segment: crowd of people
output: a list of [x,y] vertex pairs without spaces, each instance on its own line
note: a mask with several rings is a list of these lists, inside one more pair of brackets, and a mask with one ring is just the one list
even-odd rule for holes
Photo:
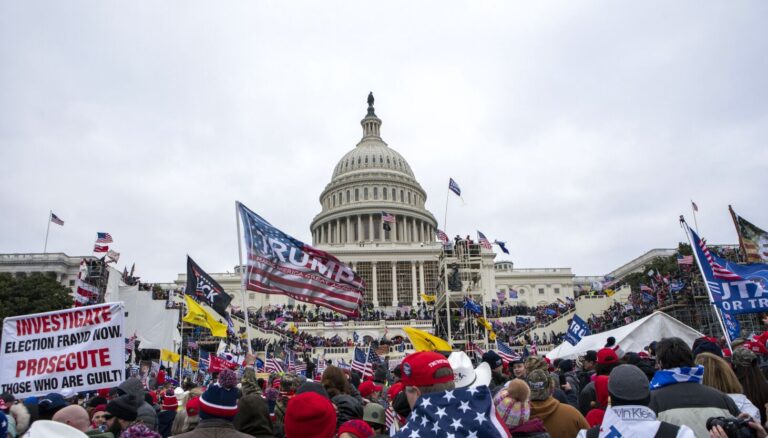
[[[463,351],[445,352],[423,351],[410,354],[392,368],[385,361],[362,373],[326,363],[307,377],[293,373],[259,373],[255,355],[247,354],[240,370],[221,370],[201,387],[186,378],[180,385],[160,371],[153,379],[128,378],[119,385],[66,398],[56,393],[22,399],[4,393],[0,398],[0,438],[33,437],[163,438],[227,437],[368,438],[384,436],[411,437],[515,437],[562,438],[607,436],[626,437],[671,436],[682,438],[746,436],[767,437],[765,426],[768,403],[768,330],[750,340],[738,339],[729,350],[718,339],[703,337],[689,343],[675,336],[655,340],[641,351],[626,351],[610,337],[603,348],[579,356],[550,359],[535,355],[505,360],[493,350],[473,359]],[[768,326],[768,313],[761,320]]]

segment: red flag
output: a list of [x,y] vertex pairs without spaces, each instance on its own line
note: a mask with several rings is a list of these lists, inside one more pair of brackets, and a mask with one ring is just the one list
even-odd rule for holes
[[225,369],[229,369],[234,370],[238,369],[238,365],[232,362],[227,361],[214,355],[210,355],[210,359],[209,372],[213,373],[214,372],[219,372]]
[[105,245],[100,245],[96,244],[95,246],[94,244],[94,248],[93,252],[98,253],[105,253],[109,251],[109,246]]

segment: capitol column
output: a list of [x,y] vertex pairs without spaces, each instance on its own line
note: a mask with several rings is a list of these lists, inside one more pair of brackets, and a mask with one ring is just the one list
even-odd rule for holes
[[362,229],[363,231],[362,224],[362,215],[357,215],[357,222],[356,226],[357,230],[357,241],[359,242],[364,240],[363,238]]
[[373,261],[372,264],[372,299],[374,307],[379,307],[378,293],[377,286],[377,262]]
[[424,222],[425,221],[421,220],[419,221],[420,233],[420,241],[424,242],[428,242],[425,235]]
[[417,281],[416,266],[416,262],[411,261],[412,287],[412,306],[416,307],[417,303]]
[[396,242],[398,241],[397,236],[397,228],[398,230],[397,223],[397,215],[395,215],[395,220],[392,224],[392,229],[391,233],[392,239],[390,239],[394,242]]
[[420,292],[422,293],[426,293],[425,285],[424,268],[424,261],[419,261],[419,280]]
[[347,216],[346,219],[346,242],[344,242],[348,244],[352,241],[351,225],[351,221],[349,216]]
[[369,235],[370,239],[368,239],[372,242],[374,241],[374,237],[373,220],[373,215],[371,214],[369,214]]
[[398,294],[397,285],[396,266],[396,262],[392,261],[392,306],[395,307],[398,305]]

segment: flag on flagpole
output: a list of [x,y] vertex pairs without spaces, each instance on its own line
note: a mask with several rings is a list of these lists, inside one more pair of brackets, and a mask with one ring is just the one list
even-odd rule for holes
[[64,221],[60,219],[57,215],[51,212],[50,215],[50,221],[58,225],[62,226],[64,225]]
[[213,315],[208,312],[189,296],[185,294],[185,302],[187,306],[187,314],[183,317],[183,321],[190,324],[210,329],[213,336],[216,337],[227,337],[227,325],[218,321]]
[[97,232],[97,236],[96,243],[112,243],[113,239],[110,233],[102,232]]
[[494,243],[499,246],[502,251],[506,254],[510,254],[508,250],[505,245],[506,245],[506,243],[502,241],[495,240]]
[[507,344],[502,341],[497,340],[497,352],[504,362],[512,362],[518,360],[520,360],[521,356],[513,351]]
[[536,356],[538,355],[537,341],[534,339],[533,338],[531,345],[531,355]]
[[425,331],[413,328],[408,326],[403,328],[411,342],[415,351],[452,351],[451,345],[446,341]]
[[484,248],[490,250],[492,250],[492,245],[483,233],[479,231],[477,231],[479,244]]
[[373,363],[368,361],[369,355],[365,353],[365,351],[359,347],[355,347],[354,352],[354,357],[351,363],[351,367],[352,369],[361,373],[364,379],[369,375],[373,376]]
[[225,293],[223,287],[199,267],[195,261],[188,256],[187,259],[187,274],[186,293],[194,295],[210,306],[220,315],[226,318],[227,314],[226,310],[230,303],[232,298],[229,294]]
[[437,229],[437,232],[436,230],[438,240],[440,240],[443,244],[447,244],[446,245],[450,243],[450,240],[446,233],[441,230]]
[[768,263],[768,232],[767,232],[756,226],[737,214],[729,207],[735,220],[737,232],[748,263]]
[[93,252],[96,253],[107,253],[109,250],[109,246],[105,245],[101,245],[95,244],[94,247]]
[[391,214],[384,211],[382,211],[381,216],[382,216],[382,220],[383,228],[385,231],[391,231],[391,227],[390,224],[395,224],[396,220],[395,216]]
[[692,208],[694,212],[698,212],[699,210],[697,205],[692,199],[691,202]]
[[363,279],[348,266],[331,254],[312,247],[286,234],[272,225],[238,201],[237,206],[244,228],[244,241],[247,253],[247,268],[243,281],[246,289],[256,292],[285,295],[300,301],[322,306],[348,316],[358,316],[365,286]]
[[107,255],[107,263],[118,262],[120,255],[121,254],[117,252],[112,250],[108,250]]
[[457,196],[461,197],[461,190],[459,186],[453,179],[454,178],[449,178],[449,190],[455,193]]

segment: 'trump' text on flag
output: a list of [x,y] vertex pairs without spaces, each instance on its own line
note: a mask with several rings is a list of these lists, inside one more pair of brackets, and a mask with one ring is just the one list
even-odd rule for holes
[[358,316],[365,286],[364,281],[349,267],[330,254],[307,245],[276,228],[242,204],[237,204],[244,228],[244,241],[247,253],[247,270],[243,280],[246,288],[250,291],[286,295],[297,300],[323,306],[348,316]]

